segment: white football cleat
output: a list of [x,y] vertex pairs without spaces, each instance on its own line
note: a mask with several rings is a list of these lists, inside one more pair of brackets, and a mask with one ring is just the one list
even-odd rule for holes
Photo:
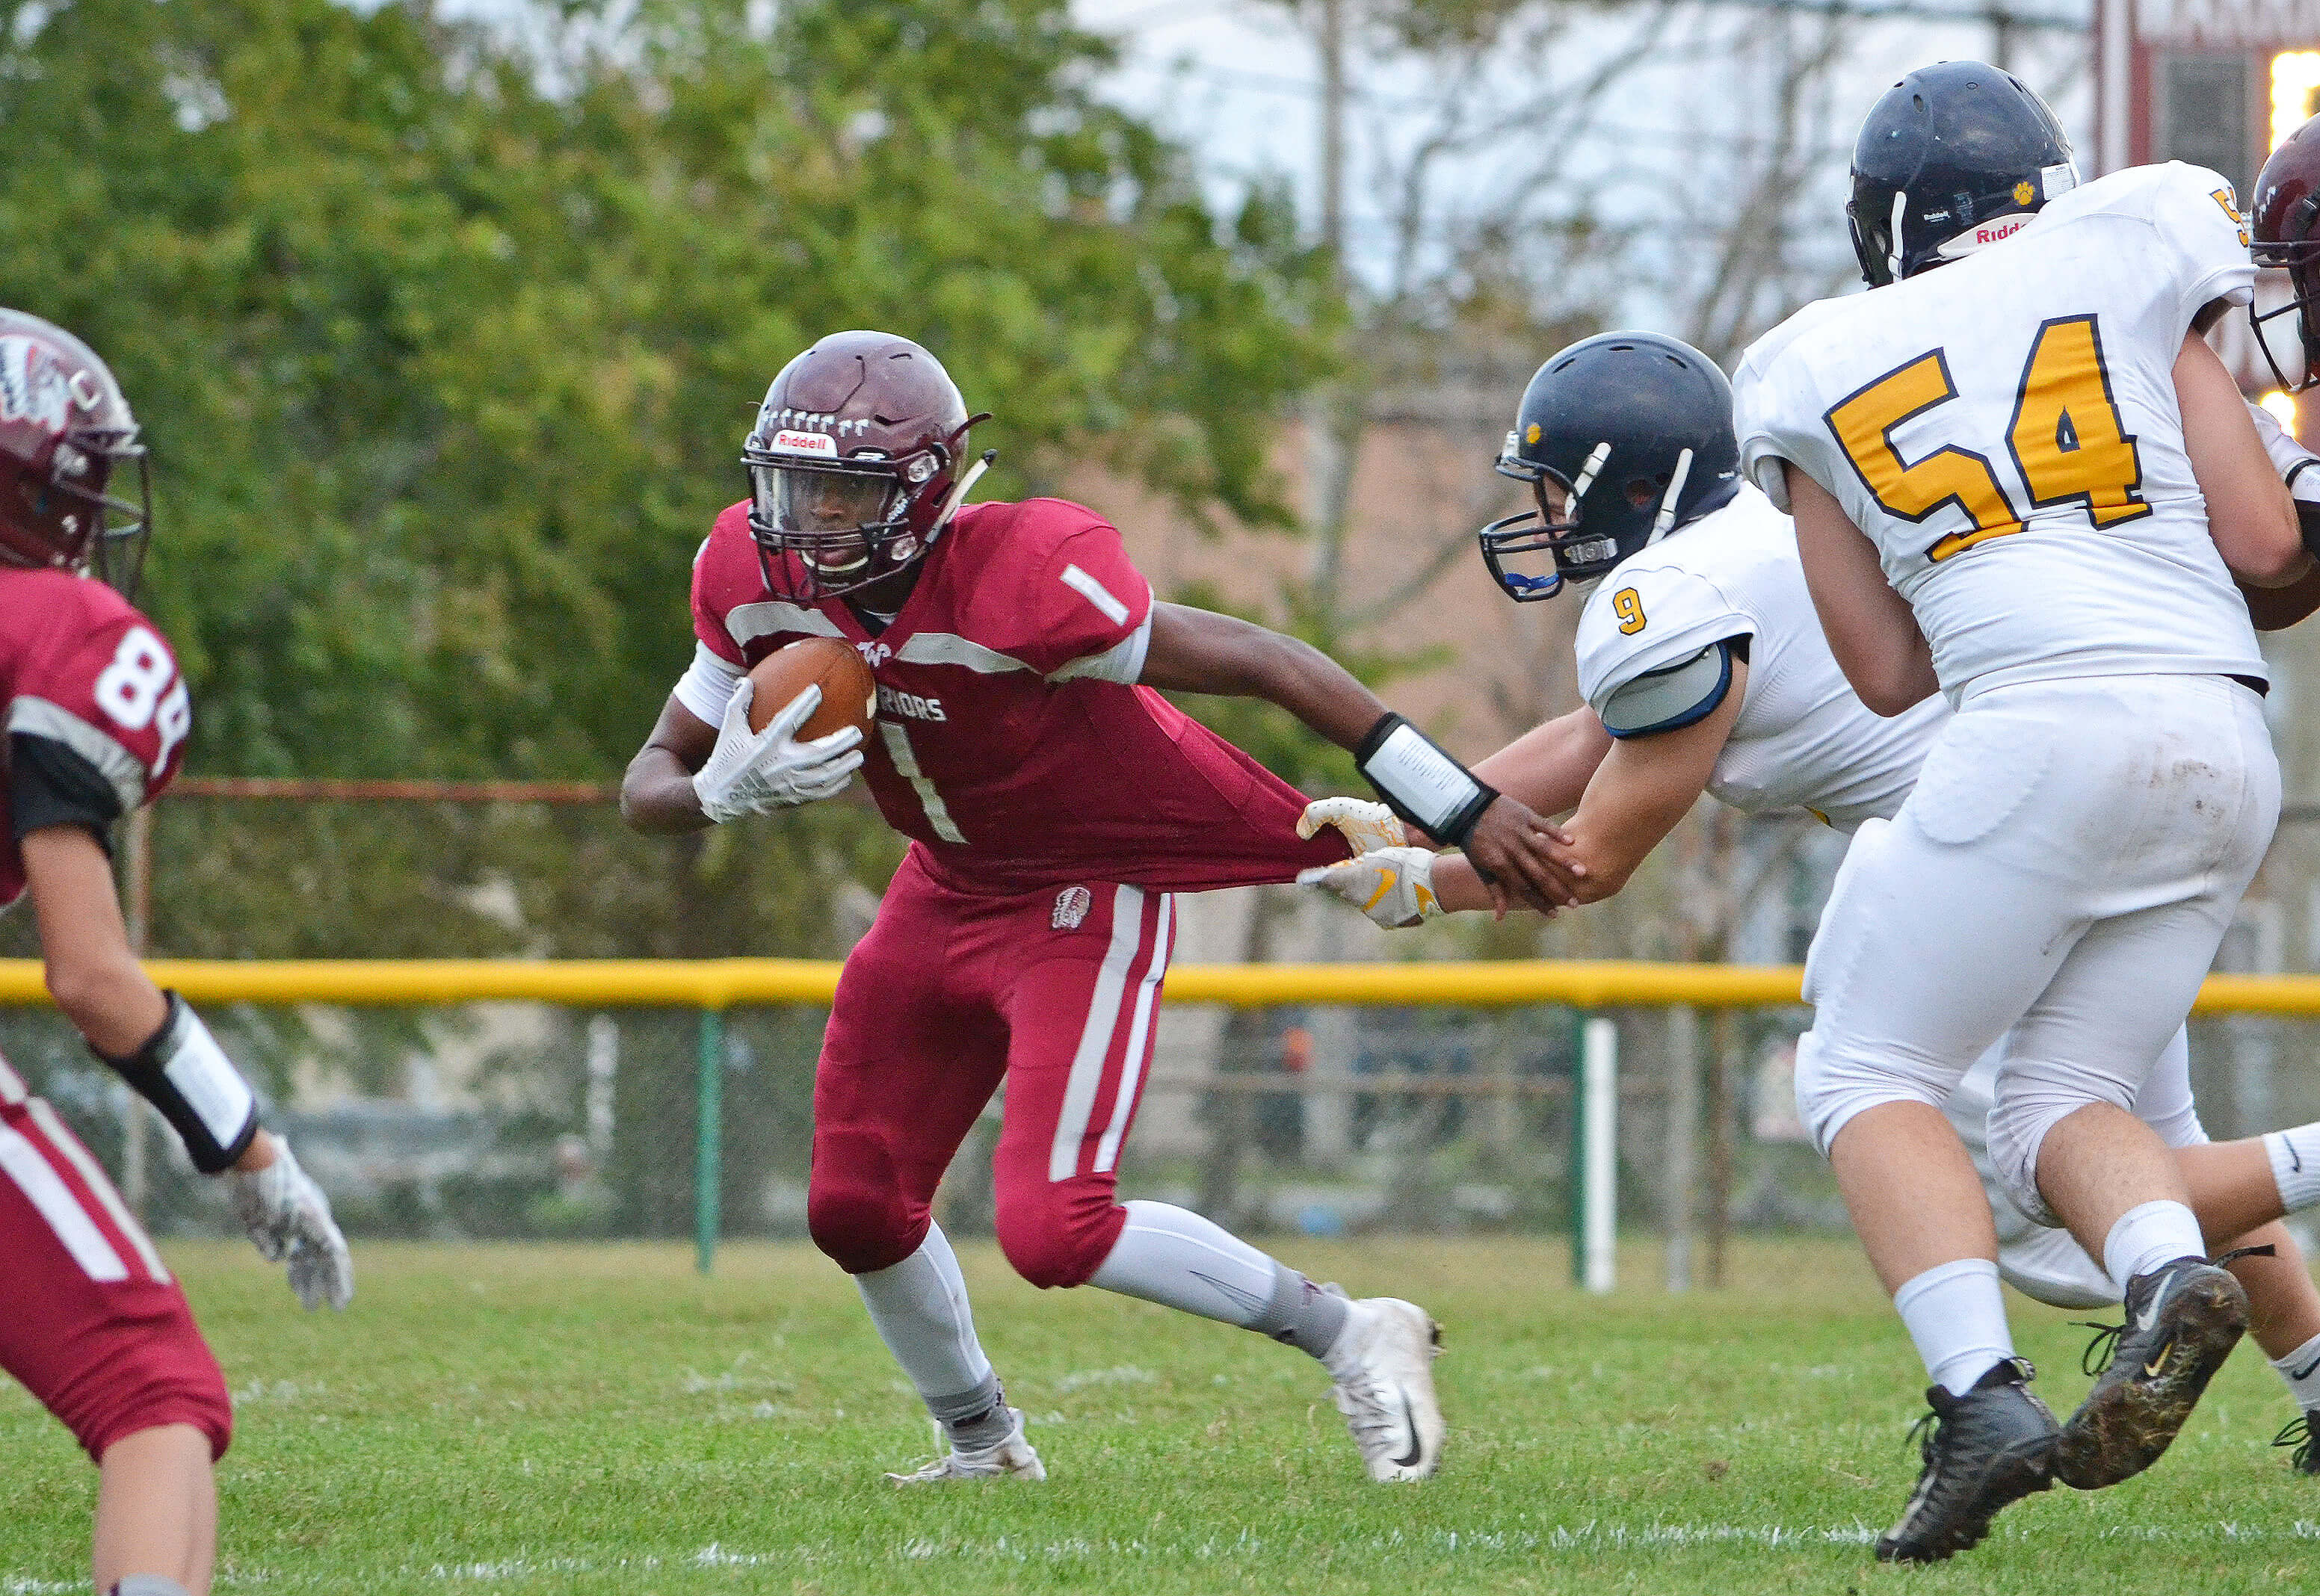
[[1392,1297],[1351,1301],[1346,1323],[1324,1362],[1336,1381],[1332,1394],[1373,1480],[1382,1483],[1419,1481],[1436,1473],[1446,1433],[1430,1367],[1439,1349],[1439,1328],[1426,1312],[1413,1303]]
[[1024,1413],[1010,1408],[1011,1428],[1003,1438],[985,1447],[963,1449],[954,1446],[948,1453],[908,1474],[886,1474],[887,1482],[898,1487],[1011,1477],[1040,1482],[1047,1478],[1044,1465],[1027,1438]]

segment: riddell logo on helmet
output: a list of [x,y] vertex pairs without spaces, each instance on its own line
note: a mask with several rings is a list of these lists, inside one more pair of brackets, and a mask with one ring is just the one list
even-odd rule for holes
[[0,337],[0,422],[27,421],[51,433],[63,434],[70,421],[71,391],[66,376],[46,347],[23,337]]
[[2000,241],[2026,226],[2031,219],[2028,215],[2011,215],[1994,221],[1978,226],[1972,230],[1971,242],[1977,247]]
[[784,428],[775,433],[768,447],[775,452],[797,453],[835,457],[838,452],[835,438],[826,433],[799,431]]

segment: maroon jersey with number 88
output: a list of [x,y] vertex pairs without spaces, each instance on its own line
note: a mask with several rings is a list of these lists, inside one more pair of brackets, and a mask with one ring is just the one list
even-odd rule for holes
[[[60,570],[0,567],[0,700],[10,741],[30,735],[59,744],[96,772],[111,789],[123,816],[157,795],[176,774],[192,721],[190,699],[170,650],[156,627],[113,590],[98,580]],[[25,875],[6,783],[0,785],[0,907],[14,903],[24,890]]]
[[[1300,869],[1346,856],[1334,831],[1306,843],[1294,834],[1305,798],[1250,757],[1137,682],[1149,635],[1153,596],[1114,527],[1081,505],[1041,499],[961,509],[925,561],[911,597],[889,624],[875,633],[839,598],[805,606],[770,596],[742,503],[722,513],[696,560],[692,599],[696,635],[703,649],[730,669],[745,669],[784,644],[810,635],[842,638],[860,652],[878,684],[878,715],[865,745],[864,776],[886,821],[914,841],[936,878],[963,891],[1014,894],[1074,879],[1124,883],[1171,891],[1291,880]],[[680,693],[697,715],[709,707]]]

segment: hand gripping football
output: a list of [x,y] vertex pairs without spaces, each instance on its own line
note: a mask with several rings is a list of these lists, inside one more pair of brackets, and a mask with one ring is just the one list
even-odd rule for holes
[[822,691],[819,705],[794,735],[799,742],[810,741],[853,725],[866,737],[876,709],[875,679],[852,645],[839,639],[814,636],[791,643],[762,659],[748,672],[754,688],[748,716],[751,732],[759,732],[782,709],[809,686],[818,684]]

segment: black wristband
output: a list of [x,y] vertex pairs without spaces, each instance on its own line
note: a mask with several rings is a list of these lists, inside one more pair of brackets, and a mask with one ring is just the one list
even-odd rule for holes
[[163,1114],[180,1136],[194,1167],[205,1175],[220,1174],[238,1160],[255,1137],[259,1123],[254,1092],[224,1054],[200,1019],[176,991],[168,991],[167,1014],[161,1025],[133,1055],[121,1059],[90,1050]]
[[1357,767],[1399,817],[1449,846],[1462,846],[1478,818],[1500,795],[1399,714],[1389,712],[1373,726],[1355,752]]

